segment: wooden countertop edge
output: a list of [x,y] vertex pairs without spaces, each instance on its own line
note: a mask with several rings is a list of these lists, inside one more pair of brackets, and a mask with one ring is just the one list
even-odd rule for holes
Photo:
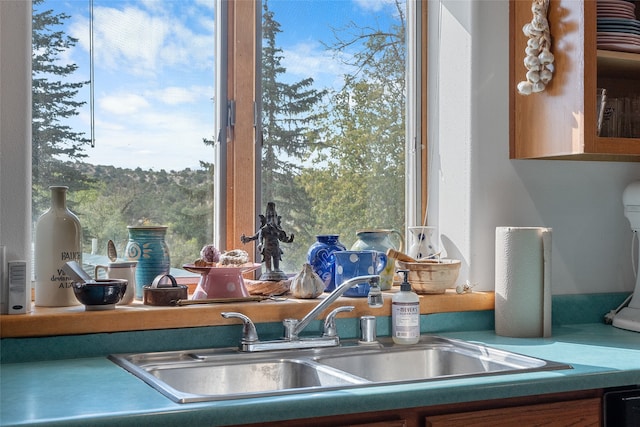
[[[117,306],[115,310],[86,312],[84,306],[60,307],[33,307],[32,313],[21,315],[0,315],[0,338],[36,337],[162,329],[214,326],[238,323],[236,319],[224,319],[220,314],[225,311],[236,311],[248,315],[255,323],[276,322],[286,317],[301,318],[318,304],[318,299],[306,300],[290,298],[283,301],[266,300],[258,302],[217,303],[176,307],[159,307],[143,305],[140,301],[127,306]],[[475,292],[459,295],[453,290],[448,290],[445,294],[433,295],[420,295],[421,314],[451,312],[493,310],[494,306],[494,292]],[[368,308],[366,298],[340,298],[331,306],[348,305],[355,305],[354,312],[341,313],[341,317],[358,317],[363,315],[390,316],[392,295],[398,290],[394,289],[390,291],[384,291],[384,306],[380,308]]]

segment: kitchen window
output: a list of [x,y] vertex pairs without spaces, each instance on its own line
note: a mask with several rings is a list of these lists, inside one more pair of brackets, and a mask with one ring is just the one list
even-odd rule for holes
[[[406,176],[410,179],[415,178],[412,187],[408,186],[406,192],[406,201],[407,205],[405,223],[409,224],[421,222],[420,210],[424,211],[426,181],[424,168],[426,152],[422,147],[425,140],[425,127],[421,125],[426,122],[426,98],[419,85],[426,80],[424,63],[427,56],[423,54],[425,34],[424,27],[418,32],[415,23],[425,22],[426,3],[408,2],[407,7],[407,26],[414,29],[408,32],[407,42],[409,71],[407,75],[412,76],[407,81],[408,103],[407,108],[407,141],[411,141],[406,152],[408,156],[413,156],[413,160],[406,162]],[[29,249],[30,234],[23,225],[31,222],[30,218],[36,217],[42,212],[34,211],[29,215],[20,217],[19,213],[27,210],[20,198],[15,197],[12,205],[3,204],[3,242],[11,248],[8,255],[14,259],[17,257],[30,258]],[[236,236],[255,228],[256,214],[261,213],[254,192],[248,193],[244,190],[235,189],[234,200],[240,200],[243,196],[250,204],[237,203],[234,211],[227,209],[223,218],[227,235]],[[24,185],[25,195],[30,196],[30,165],[22,164],[22,156],[27,160],[30,156],[30,149],[25,146],[24,151],[20,149],[15,157],[11,151],[3,151],[4,160],[17,157],[17,161],[6,165],[3,161],[3,182],[13,182],[12,191]],[[28,49],[30,45],[28,37],[31,31],[30,24],[31,17],[23,15],[24,2],[16,2],[2,6],[5,19],[14,23],[12,34],[19,39],[21,33],[25,41],[21,49]],[[8,132],[13,129],[12,140],[31,140],[29,133],[24,127],[24,123],[17,118],[8,122],[3,120],[3,132]],[[2,61],[15,64],[15,70],[27,70],[22,73],[27,79],[31,70],[18,67],[20,55],[5,49],[2,57],[12,59],[18,56],[18,61]],[[158,200],[155,194],[143,193],[138,196],[150,205],[158,207]],[[14,95],[5,89],[2,96],[7,101],[11,96],[28,98],[26,94]],[[249,227],[239,226],[233,222],[242,215]],[[158,183],[168,179],[168,175],[159,175]],[[87,240],[85,252],[91,252],[91,242]],[[151,5],[165,4],[167,2],[146,2]],[[17,12],[18,19],[11,20],[11,15]],[[10,27],[5,24],[3,31],[8,32]],[[134,157],[125,150],[123,156]],[[214,128],[212,139],[217,137],[217,132]],[[133,170],[138,172],[146,170],[141,167]],[[18,51],[21,45],[18,43],[13,45]],[[176,146],[184,142],[176,138]],[[21,88],[21,84],[12,84],[17,89]],[[23,179],[8,179],[24,175]],[[3,80],[11,75],[3,73]],[[240,176],[246,171],[240,171],[235,176]],[[135,107],[136,103],[132,101],[129,107]],[[103,244],[99,244],[98,250],[103,250]],[[3,149],[5,142],[10,140],[3,137]],[[114,4],[126,4],[123,2],[110,2]],[[234,2],[224,2],[228,7]],[[228,196],[224,206],[229,206]],[[15,102],[11,105],[19,107],[19,103]],[[29,116],[24,111],[24,118]],[[96,116],[97,123],[101,117]],[[16,211],[13,215],[13,205]],[[160,124],[167,125],[160,120]],[[253,16],[258,13],[256,9]]]
[[[61,170],[50,170],[38,155],[46,142],[34,137],[34,220],[46,207],[48,182],[71,185],[71,207],[79,215],[85,231],[85,253],[105,254],[107,239],[115,240],[120,251],[126,242],[126,224],[159,223],[169,225],[169,244],[174,268],[196,257],[201,246],[213,240],[219,248],[240,248],[239,235],[253,233],[266,202],[274,200],[285,229],[297,234],[293,245],[284,247],[286,270],[297,271],[315,234],[341,232],[343,244],[353,244],[357,227],[403,228],[421,222],[426,203],[424,130],[426,98],[420,89],[426,80],[423,66],[424,2],[386,0],[374,1],[315,1],[271,0],[264,2],[225,0],[128,2],[35,0],[34,14],[53,9],[67,15],[63,30],[77,41],[60,55],[59,61],[78,65],[68,81],[95,83],[81,86],[73,102],[85,102],[65,123],[73,134],[56,158]],[[275,59],[285,72],[268,75],[269,61]],[[354,167],[347,151],[336,149],[348,143],[358,162]],[[356,185],[356,193],[338,194],[346,182]],[[82,143],[77,157],[63,155]],[[268,82],[274,82],[285,91],[269,91]],[[380,181],[390,180],[384,192]],[[392,50],[401,51],[395,58],[388,54]],[[331,188],[330,183],[348,180]],[[375,61],[363,60],[370,53]],[[359,195],[362,202],[350,204]],[[376,132],[365,133],[367,125]],[[386,76],[391,81],[378,85]]]
[[[3,48],[0,52],[3,64],[11,64],[11,67],[3,67],[2,82],[2,152],[0,173],[2,177],[2,244],[7,245],[7,259],[30,259],[31,218],[40,212],[31,212],[31,94],[30,67],[31,47],[31,5],[26,2],[0,2],[0,15],[2,19]],[[417,145],[409,144],[407,152],[415,156],[415,161],[407,162],[407,178],[415,177],[413,185],[407,187],[407,224],[420,222],[420,215],[413,210],[425,210],[426,169],[420,165],[426,165],[426,151],[422,146],[426,141],[426,96],[420,85],[426,82],[426,28],[417,31],[418,26],[414,26],[414,31],[408,31],[408,75],[412,77],[407,80],[408,93],[407,120],[410,135],[407,139],[415,141]],[[408,2],[407,22],[426,22],[426,2]],[[151,203],[156,202],[155,195],[146,194],[141,197]],[[254,224],[256,212],[247,212],[246,217]],[[232,217],[227,216],[227,230],[233,230]],[[249,199],[255,196],[242,192]],[[7,43],[13,37],[13,43]]]

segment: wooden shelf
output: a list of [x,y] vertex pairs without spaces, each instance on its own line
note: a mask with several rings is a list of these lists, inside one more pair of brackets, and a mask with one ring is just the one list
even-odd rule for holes
[[623,78],[637,80],[640,73],[640,54],[636,53],[623,52],[603,50],[597,49],[597,59],[598,75],[614,78]]
[[[231,303],[217,303],[205,305],[193,305],[178,307],[162,307],[148,306],[138,302],[125,306],[116,306],[116,310],[86,312],[82,306],[52,308],[48,307],[35,307],[31,313],[22,315],[0,315],[0,334],[1,338],[16,337],[31,337],[98,333],[211,326],[235,324],[237,320],[222,318],[221,313],[225,311],[237,311],[247,315],[256,323],[278,322],[287,317],[303,318],[323,297],[307,300],[291,298],[281,301],[271,301]],[[494,292],[477,292],[458,294],[453,290],[448,290],[445,294],[420,296],[420,308],[422,314],[469,311],[490,310],[494,309]],[[391,316],[391,299],[395,290],[383,291],[384,306],[380,308],[372,308],[368,307],[366,298],[340,298],[331,306],[350,305],[356,306],[354,311],[340,314],[340,317],[354,318],[364,315]]]

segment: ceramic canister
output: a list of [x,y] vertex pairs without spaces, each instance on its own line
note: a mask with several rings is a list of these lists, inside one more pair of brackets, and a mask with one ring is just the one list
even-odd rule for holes
[[343,251],[347,249],[339,240],[339,235],[336,234],[316,235],[317,241],[310,246],[307,255],[307,261],[312,267],[314,271],[321,279],[324,283],[325,287],[325,292],[329,292],[335,289],[334,270],[334,263],[331,254],[338,251]]
[[135,298],[141,300],[143,297],[143,286],[150,286],[158,275],[170,274],[170,258],[169,249],[165,241],[165,237],[167,229],[167,226],[128,226],[129,240],[125,249],[125,255],[127,260],[132,261],[137,261],[136,276],[136,285]]
[[[357,241],[352,245],[351,250],[355,251],[370,250],[374,250],[384,254],[391,248],[402,251],[404,247],[404,238],[397,230],[389,229],[365,229],[356,231]],[[392,288],[395,271],[395,260],[391,259],[386,264],[383,271],[380,274],[380,286],[381,290],[388,290]],[[390,240],[392,236],[397,242],[395,243]]]

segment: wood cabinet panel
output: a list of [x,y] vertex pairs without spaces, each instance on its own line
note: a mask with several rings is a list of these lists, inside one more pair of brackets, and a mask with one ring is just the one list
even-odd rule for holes
[[361,427],[430,427],[517,426],[600,426],[603,389],[588,390],[491,400],[448,404],[392,410],[368,412],[255,424],[249,426],[274,427],[342,427],[346,426]]
[[601,425],[601,406],[600,399],[586,399],[582,400],[571,401],[486,410],[443,415],[426,416],[426,427],[466,427],[481,426],[504,427],[516,425],[529,426],[592,426],[596,427]]

